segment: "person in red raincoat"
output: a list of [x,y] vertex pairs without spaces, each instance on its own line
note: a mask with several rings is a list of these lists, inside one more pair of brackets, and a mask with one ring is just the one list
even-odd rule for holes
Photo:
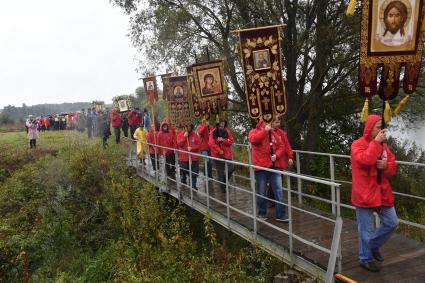
[[[234,142],[234,139],[230,131],[227,127],[227,121],[221,119],[209,136],[209,146],[211,150],[211,156],[217,158],[228,160],[232,160],[232,146]],[[222,192],[226,192],[226,181],[225,168],[226,164],[225,161],[219,160],[214,160],[214,164],[216,168],[217,172],[218,178]],[[234,167],[232,163],[227,163],[228,176],[227,178],[229,179],[234,171]]]
[[165,156],[165,167],[166,173],[168,177],[174,178],[175,174],[175,153],[172,149],[176,148],[176,135],[174,130],[168,118],[164,118],[161,124],[160,130],[158,134],[158,142],[159,146],[165,147],[167,148],[160,148],[161,154]]
[[[198,127],[198,131],[197,132],[199,137],[201,141],[200,149],[200,153],[205,156],[211,156],[211,150],[209,144],[209,142],[210,132],[215,128],[209,125],[209,123],[210,116],[208,113],[204,115],[201,123]],[[212,178],[212,164],[211,159],[207,158],[207,173],[209,178]]]
[[[283,171],[288,169],[288,165],[290,168],[293,164],[293,160],[294,156],[293,151],[288,139],[286,132],[281,129],[281,116],[275,116],[271,124],[273,130],[275,134],[277,134],[279,141],[282,145],[281,155],[277,159],[275,163],[275,168]],[[273,191],[268,184],[266,191],[267,196],[271,199],[275,199]],[[275,202],[269,201],[269,207],[274,207]]]
[[[378,115],[370,115],[367,120],[365,126],[363,136],[352,143],[351,148],[352,180],[352,190],[351,199],[352,203],[356,208],[356,214],[359,237],[359,255],[360,265],[368,271],[378,272],[379,268],[375,261],[384,261],[380,253],[380,249],[384,244],[388,240],[398,224],[398,219],[394,207],[394,198],[389,178],[396,174],[397,167],[394,156],[386,144],[386,130],[382,128],[382,117]],[[377,212],[381,220],[379,228],[375,229],[374,224],[374,212]]]
[[134,109],[133,107],[132,111],[127,113],[128,123],[128,124],[130,127],[130,134],[132,138],[134,135],[134,133],[140,124],[142,123],[141,114],[138,110],[138,108]]
[[[201,142],[199,137],[193,129],[193,124],[187,126],[181,131],[177,135],[177,146],[180,151],[178,153],[179,164],[181,169],[180,171],[181,177],[181,182],[186,184],[186,180],[190,170],[191,172],[192,188],[196,190],[197,178],[199,171],[199,156],[191,154],[189,159],[189,155],[187,152],[198,153],[199,155],[199,150]],[[181,152],[185,150],[186,152]]]
[[111,124],[114,130],[114,132],[116,144],[120,143],[120,139],[122,122],[122,118],[115,108],[113,108],[110,115]]
[[[158,129],[154,129],[154,125],[152,123],[151,127],[152,126],[149,130],[147,136],[147,141],[149,145],[149,153],[151,160],[152,165],[154,170],[156,171],[159,166],[159,161],[158,163],[160,151],[158,147],[154,146],[159,144],[158,143]],[[155,154],[155,150],[157,151]]]
[[[252,162],[254,166],[258,166],[266,168],[275,169],[278,162],[279,162],[278,158],[282,155],[283,148],[278,135],[272,128],[270,124],[265,124],[261,118],[256,127],[249,132],[248,138],[252,148]],[[258,218],[265,220],[267,219],[266,185],[269,181],[276,199],[276,220],[285,222],[289,220],[285,215],[285,210],[283,204],[283,195],[281,178],[281,174],[256,167],[254,167],[256,184],[258,214]]]

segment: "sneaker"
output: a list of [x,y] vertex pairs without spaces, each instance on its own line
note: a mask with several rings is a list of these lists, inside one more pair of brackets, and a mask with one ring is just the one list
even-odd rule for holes
[[285,217],[283,218],[276,218],[276,221],[283,222],[289,222],[289,218]]
[[380,253],[379,250],[377,251],[372,251],[372,256],[373,254],[374,259],[380,262],[383,262],[384,260],[384,259]]
[[267,217],[266,216],[259,215],[256,217],[260,220],[265,221],[267,220]]
[[378,272],[380,271],[379,267],[375,264],[375,262],[371,261],[373,262],[360,262],[360,266],[365,269],[371,272]]

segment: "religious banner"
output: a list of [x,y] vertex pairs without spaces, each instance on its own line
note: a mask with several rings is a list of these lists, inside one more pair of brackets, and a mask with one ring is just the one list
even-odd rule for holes
[[223,66],[223,61],[220,60],[203,63],[195,64],[187,68],[189,89],[191,94],[194,116],[199,117],[204,114],[208,113],[213,114],[219,114],[220,111],[225,111],[227,108],[227,87],[224,79]]
[[[397,96],[400,86],[400,76],[403,72],[403,89],[406,96],[400,103],[395,112],[399,114],[408,98],[416,89],[420,71],[424,39],[423,21],[424,11],[424,0],[361,0],[361,13],[360,49],[359,76],[359,90],[361,95],[366,98],[365,105],[362,112],[362,120],[366,122],[368,109],[368,98],[378,93],[384,104],[384,119],[387,123],[391,118],[391,108],[389,102]],[[355,1],[351,1],[347,14],[354,14]],[[378,73],[380,73],[379,86],[378,82]]]
[[284,25],[266,27],[241,30],[235,31],[239,33],[240,41],[240,57],[241,55],[245,79],[245,90],[248,110],[251,117],[256,119],[262,117],[266,122],[270,122],[275,115],[283,115],[286,111],[286,98],[285,89],[282,76],[281,45],[280,28]]
[[178,76],[174,77],[168,77],[168,112],[171,123],[175,125],[180,128],[180,127],[188,125],[192,123],[188,92],[187,76]]
[[146,95],[146,98],[149,103],[152,104],[156,101],[158,101],[157,87],[156,78],[155,76],[150,76],[152,77],[143,78],[144,87]]
[[118,112],[122,112],[121,113],[130,111],[131,106],[132,108],[132,103],[129,95],[120,95],[122,96],[117,96],[112,99],[113,101],[113,106]]
[[92,103],[93,107],[95,107],[96,112],[100,112],[105,110],[105,105],[104,101],[93,101]]
[[162,75],[161,74],[161,78],[163,86],[163,100],[168,100],[168,91],[169,85],[168,78],[173,74],[171,73],[167,73]]

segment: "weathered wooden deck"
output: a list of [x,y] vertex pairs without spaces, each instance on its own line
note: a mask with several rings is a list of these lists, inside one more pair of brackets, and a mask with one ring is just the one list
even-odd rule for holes
[[[358,282],[425,282],[425,244],[421,242],[407,238],[398,234],[394,234],[381,251],[385,261],[379,264],[382,270],[378,273],[367,272],[359,266],[358,259],[357,226],[354,220],[344,219],[341,238],[342,244],[342,274]],[[217,184],[207,190],[209,197],[207,201],[205,183],[201,175],[198,182],[198,192],[191,193],[188,187],[180,186],[180,193],[175,182],[171,180],[162,183],[160,189],[179,199],[183,202],[204,213],[209,212],[213,219],[233,232],[249,239],[244,229],[251,232],[254,228],[253,219],[231,208],[228,213],[226,193],[222,193]],[[332,219],[332,215],[306,206],[301,206],[292,203],[292,233],[326,248],[331,249],[334,227],[334,223],[313,215],[296,210],[297,207],[314,212]],[[326,271],[329,258],[328,254],[301,242],[293,238],[293,254],[289,255],[294,266],[300,268],[314,276],[322,278]],[[290,241],[289,236],[285,233],[258,221],[257,222],[257,237],[253,240],[260,245],[266,247],[266,250],[284,259],[283,254],[288,253]],[[231,206],[241,211],[252,214],[253,206],[253,195],[251,190],[242,186],[238,188],[229,187],[229,202]],[[269,208],[267,222],[288,231],[288,223],[276,222],[274,214],[274,208]],[[152,175],[145,172],[138,172],[141,177],[151,182],[155,180]],[[306,268],[308,263],[316,268]]]

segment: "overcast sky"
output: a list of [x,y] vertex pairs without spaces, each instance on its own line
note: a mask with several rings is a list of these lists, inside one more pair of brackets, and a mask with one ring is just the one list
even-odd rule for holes
[[108,0],[26,0],[12,1],[0,0],[0,108],[9,105],[20,106],[24,103],[30,105],[45,103],[80,102],[90,102],[94,100],[102,100],[110,104],[113,96],[122,94],[133,93],[139,83],[137,73],[136,50],[132,48],[130,40],[126,35],[128,31],[128,17],[123,14],[122,10],[110,4]]

